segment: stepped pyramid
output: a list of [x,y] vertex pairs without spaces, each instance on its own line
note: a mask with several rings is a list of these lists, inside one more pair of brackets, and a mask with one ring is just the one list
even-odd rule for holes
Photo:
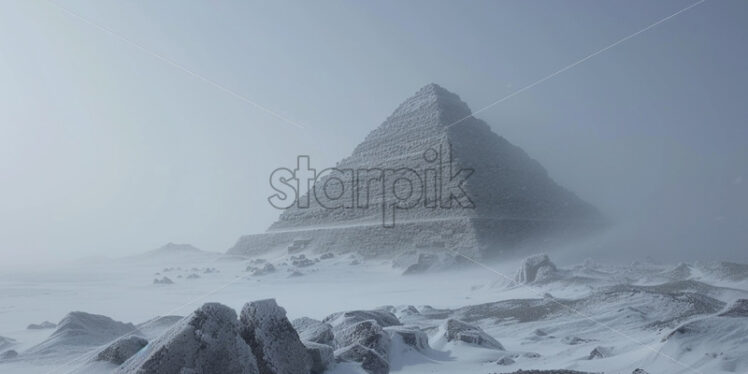
[[[596,209],[553,181],[542,166],[523,151],[492,131],[486,123],[473,117],[469,108],[458,96],[435,84],[428,84],[399,106],[387,120],[369,134],[350,156],[342,160],[313,185],[317,191],[302,195],[299,201],[308,201],[308,206],[287,208],[264,234],[243,236],[228,253],[246,255],[257,254],[285,247],[291,252],[307,249],[316,251],[357,252],[366,257],[391,257],[409,251],[455,251],[478,258],[501,254],[529,241],[550,237],[566,237],[601,226],[602,218]],[[383,174],[384,183],[374,177]]]

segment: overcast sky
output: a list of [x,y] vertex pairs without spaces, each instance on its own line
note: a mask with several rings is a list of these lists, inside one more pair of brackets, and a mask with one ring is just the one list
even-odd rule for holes
[[[170,241],[191,243],[205,250],[224,251],[242,234],[263,232],[280,213],[267,203],[269,171],[280,166],[293,166],[297,154],[311,154],[313,167],[328,167],[347,154],[403,100],[431,81],[459,94],[474,111],[654,23],[696,1],[471,1],[344,2],[146,1],[13,0],[0,2],[0,256],[3,264],[97,255],[115,256],[150,250]],[[705,2],[477,115],[544,165],[555,180],[597,206],[616,223],[610,234],[592,246],[599,253],[681,259],[726,259],[748,261],[748,52],[748,3],[742,0]],[[201,79],[201,76],[305,127],[300,129]]]

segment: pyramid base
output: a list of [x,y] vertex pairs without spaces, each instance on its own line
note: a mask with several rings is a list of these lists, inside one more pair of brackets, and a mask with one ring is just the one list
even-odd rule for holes
[[580,232],[579,225],[560,227],[557,222],[551,225],[543,221],[511,219],[465,218],[445,218],[424,221],[398,222],[394,227],[388,228],[373,222],[352,225],[312,228],[299,228],[271,231],[265,233],[243,236],[227,253],[232,255],[257,256],[273,251],[286,250],[290,254],[308,250],[313,253],[331,252],[336,254],[357,253],[365,258],[382,258],[393,259],[398,255],[414,250],[460,254],[475,259],[483,259],[498,256],[507,253],[531,240],[535,242],[544,238],[567,237]]

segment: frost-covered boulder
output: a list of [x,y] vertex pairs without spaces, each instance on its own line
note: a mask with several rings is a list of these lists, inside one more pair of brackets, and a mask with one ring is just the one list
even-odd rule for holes
[[180,321],[161,336],[152,342],[118,368],[117,373],[160,374],[219,373],[255,374],[259,373],[255,358],[251,349],[239,334],[240,328],[235,311],[227,306],[215,303],[207,303]]
[[384,358],[387,359],[391,341],[389,336],[377,322],[373,320],[365,320],[348,326],[335,332],[334,346],[337,348],[343,348],[352,345],[359,344],[375,351]]
[[643,369],[639,368],[638,368],[633,371],[632,370],[632,374],[649,374],[648,372]]
[[303,343],[311,360],[311,373],[316,374],[320,374],[333,365],[335,361],[334,352],[333,348],[331,346],[308,341],[303,341]]
[[420,315],[420,313],[416,307],[412,305],[408,305],[404,306],[397,307],[394,313],[397,317],[399,319],[401,319]]
[[292,325],[297,332],[301,340],[304,341],[312,342],[329,345],[332,345],[334,337],[331,325],[308,317],[304,317],[293,320]]
[[409,347],[418,351],[425,351],[429,349],[428,337],[425,332],[421,331],[418,327],[412,326],[390,326],[383,329],[389,334],[391,340],[402,344],[407,347]]
[[309,372],[311,365],[311,360],[307,353],[307,349],[300,340],[296,331],[287,318],[285,309],[277,305],[274,299],[266,299],[245,304],[240,315],[241,335],[244,340],[250,347],[256,358],[260,374],[292,374]]
[[495,339],[486,333],[481,328],[455,319],[447,319],[440,327],[440,331],[447,342],[462,342],[490,349],[500,350],[504,350],[503,345]]
[[148,344],[148,340],[135,336],[132,336],[119,339],[97,354],[94,360],[97,361],[104,361],[119,365],[123,363]]
[[362,368],[369,374],[389,374],[389,363],[387,360],[374,350],[359,344],[354,344],[349,346],[341,348],[335,351],[335,357],[338,362],[356,362],[361,363]]
[[139,332],[133,324],[116,321],[106,316],[76,311],[68,314],[59,322],[56,330],[45,340],[39,344],[28,349],[26,353],[44,355],[54,353],[84,350],[89,347],[107,344],[123,336],[129,336]]
[[546,281],[552,279],[557,274],[558,270],[556,266],[549,258],[547,254],[541,254],[525,258],[515,277],[515,282],[519,284],[527,284],[529,283]]
[[340,312],[329,315],[323,321],[333,326],[333,332],[337,335],[337,330],[344,329],[358,322],[369,320],[374,320],[379,326],[384,327],[399,325],[401,325],[401,323],[397,317],[392,313],[386,310],[356,310],[354,311]]
[[52,329],[58,326],[54,323],[47,321],[45,321],[39,324],[31,324],[27,326],[27,329],[32,330]]

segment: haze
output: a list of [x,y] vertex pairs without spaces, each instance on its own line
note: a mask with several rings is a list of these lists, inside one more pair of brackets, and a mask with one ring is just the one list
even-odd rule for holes
[[[119,256],[146,251],[171,241],[189,243],[206,250],[225,251],[241,234],[263,232],[279,214],[266,200],[271,193],[267,176],[277,167],[294,165],[297,154],[309,154],[315,167],[332,166],[386,118],[400,102],[431,81],[459,94],[474,112],[685,7],[695,1],[614,1],[388,2],[267,3],[176,1],[16,1],[0,3],[0,256],[3,265],[34,264],[88,256]],[[580,245],[581,253],[624,260],[640,257],[748,261],[748,146],[747,2],[707,1],[475,116],[542,163],[559,183],[600,208],[613,222],[609,233]],[[199,77],[209,80],[305,127],[297,127],[230,94]]]

